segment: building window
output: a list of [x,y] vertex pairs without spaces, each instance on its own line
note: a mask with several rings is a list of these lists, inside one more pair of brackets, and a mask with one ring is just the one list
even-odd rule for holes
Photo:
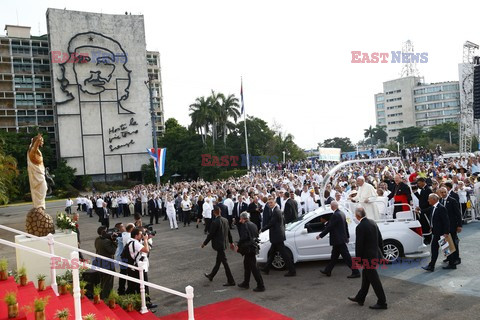
[[387,117],[392,117],[401,116],[404,114],[402,113],[395,113],[393,114],[388,114]]
[[402,108],[402,105],[394,105],[396,106],[391,106],[387,107],[387,110],[398,109]]
[[377,95],[376,100],[377,102],[381,102],[384,101],[384,96],[382,95],[378,96]]
[[460,94],[458,93],[460,92],[456,92],[452,93],[448,93],[444,94],[444,98],[445,100],[450,99],[459,99]]
[[416,105],[415,108],[416,111],[420,111],[427,110],[427,105]]
[[403,120],[398,120],[400,121],[394,121],[388,122],[389,125],[398,124],[403,124]]
[[425,93],[425,89],[423,88],[421,89],[414,90],[414,95],[418,95],[423,94]]
[[458,91],[459,89],[459,84],[452,84],[450,85],[444,85],[443,87],[443,91]]
[[460,104],[458,100],[456,101],[450,101],[444,102],[444,106],[445,108],[452,107],[456,107],[460,106]]
[[419,119],[426,119],[427,117],[427,113],[420,113],[416,115],[416,118]]
[[416,124],[418,126],[424,126],[428,125],[428,121],[417,121]]
[[441,92],[441,88],[440,86],[437,86],[433,87],[426,87],[425,89],[425,93],[430,93]]
[[396,98],[388,99],[385,101],[388,102],[399,101],[403,99],[400,97]]
[[385,117],[385,111],[378,111],[377,113],[377,117]]
[[376,105],[378,110],[379,108],[380,110],[384,109],[384,103],[380,103]]
[[402,92],[401,91],[400,89],[397,90],[389,91],[384,94],[388,95],[398,93]]

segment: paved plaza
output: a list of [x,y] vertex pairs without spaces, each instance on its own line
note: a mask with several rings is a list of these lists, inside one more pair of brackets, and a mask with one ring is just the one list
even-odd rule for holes
[[[304,320],[337,319],[463,319],[477,319],[480,312],[480,281],[478,276],[480,259],[476,245],[480,239],[480,223],[473,223],[466,225],[461,235],[461,251],[462,263],[457,270],[450,271],[442,270],[439,261],[435,273],[426,273],[419,267],[425,263],[396,266],[381,271],[381,276],[390,309],[383,311],[370,310],[367,306],[375,303],[375,296],[371,290],[364,308],[349,302],[346,298],[356,293],[360,286],[360,279],[346,279],[349,271],[345,265],[339,264],[334,270],[330,278],[321,275],[319,270],[325,267],[326,262],[310,262],[297,264],[297,276],[290,278],[283,277],[284,272],[271,271],[269,275],[263,275],[267,290],[262,293],[255,293],[251,290],[242,290],[236,287],[222,287],[226,280],[222,266],[213,282],[209,282],[202,274],[211,270],[215,259],[215,253],[210,246],[200,249],[201,244],[205,237],[202,229],[196,229],[194,223],[184,229],[182,225],[178,230],[170,230],[165,220],[154,227],[158,232],[154,240],[154,247],[150,255],[151,269],[149,273],[150,280],[157,284],[181,291],[189,284],[195,288],[194,306],[200,306],[236,297],[240,297],[293,318]],[[153,290],[151,294],[153,299],[159,306],[157,315],[165,315],[186,309],[186,301],[178,297]],[[0,208],[0,223],[17,229],[24,230],[25,215],[31,205],[23,205]],[[94,240],[96,236],[97,218],[90,218],[83,212],[80,217],[82,248],[94,252]],[[240,254],[229,251],[227,255],[236,282],[241,283],[243,275],[243,264]],[[47,212],[53,215],[63,209],[64,201],[47,202]],[[14,250],[8,247],[0,246],[0,256],[9,257],[11,267],[15,265]],[[111,219],[111,226],[120,221],[124,223],[133,222],[132,218]],[[13,234],[1,231],[0,237],[13,241]],[[238,239],[237,231],[233,230],[233,239]],[[251,289],[255,285],[251,281]]]

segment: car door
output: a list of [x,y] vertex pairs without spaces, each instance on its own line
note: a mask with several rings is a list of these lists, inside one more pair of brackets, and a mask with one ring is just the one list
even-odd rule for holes
[[[320,233],[324,226],[320,221],[320,216],[317,216],[308,221],[306,221],[304,225],[298,228],[295,232],[295,244],[299,260],[312,260],[321,259],[330,256],[331,248],[329,244],[329,234],[322,239],[317,240],[316,238]],[[305,233],[304,229],[307,229],[307,232]]]

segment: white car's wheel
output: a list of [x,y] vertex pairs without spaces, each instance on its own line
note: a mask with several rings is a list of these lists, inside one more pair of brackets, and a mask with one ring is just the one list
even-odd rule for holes
[[385,259],[390,263],[394,262],[395,261],[399,258],[403,256],[403,249],[401,245],[398,241],[392,240],[385,240],[383,246],[383,251],[384,259]]
[[272,262],[272,267],[277,270],[281,270],[285,269],[286,265],[286,264],[284,260],[278,251],[277,250],[274,254],[274,258]]

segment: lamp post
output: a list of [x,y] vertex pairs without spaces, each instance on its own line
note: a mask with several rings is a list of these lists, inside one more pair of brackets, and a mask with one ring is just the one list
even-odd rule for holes
[[286,152],[285,151],[281,152],[283,153],[283,163],[285,163],[285,156]]
[[[153,144],[155,154],[157,154],[158,144],[157,140],[156,123],[156,114],[155,112],[153,99],[157,96],[152,83],[152,78],[153,77],[149,76],[149,80],[144,82],[146,86],[147,86],[149,90],[150,104],[150,109],[152,126]],[[160,183],[160,174],[158,166],[158,158],[157,162],[156,175],[156,182],[157,188],[159,187]]]
[[398,156],[400,153],[400,144],[401,143],[397,142],[397,150]]

